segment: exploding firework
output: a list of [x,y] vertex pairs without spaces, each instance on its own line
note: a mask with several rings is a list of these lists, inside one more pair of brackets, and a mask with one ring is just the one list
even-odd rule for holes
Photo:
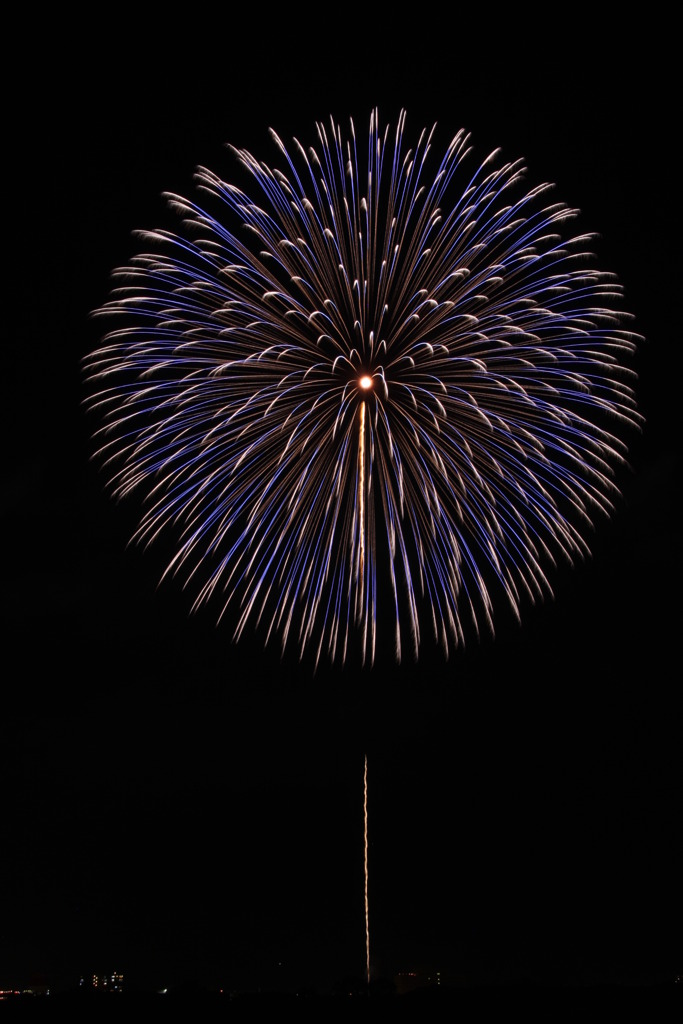
[[195,175],[203,207],[174,194],[167,197],[183,224],[177,235],[162,229],[140,233],[149,249],[117,272],[112,299],[97,312],[120,320],[86,364],[91,404],[103,418],[99,451],[117,498],[139,491],[146,501],[136,539],[147,544],[166,531],[178,547],[166,573],[181,575],[200,603],[212,599],[233,618],[237,637],[251,623],[299,647],[343,661],[353,643],[370,662],[376,653],[378,613],[387,606],[398,659],[407,638],[416,656],[426,623],[446,650],[491,620],[496,593],[519,615],[524,603],[552,593],[546,573],[559,556],[572,561],[589,551],[584,535],[598,513],[610,514],[616,489],[613,475],[625,458],[624,429],[639,423],[627,363],[636,341],[620,308],[620,288],[613,276],[594,269],[589,236],[567,233],[576,211],[549,201],[549,184],[526,190],[522,161],[503,162],[497,153],[472,166],[469,136],[461,130],[433,166],[433,130],[423,132],[412,150],[404,143],[405,115],[392,132],[371,116],[367,154],[351,131],[318,125],[316,147],[286,146],[273,132],[282,166],[272,168],[243,150],[233,150],[258,193],[254,197],[202,167]]

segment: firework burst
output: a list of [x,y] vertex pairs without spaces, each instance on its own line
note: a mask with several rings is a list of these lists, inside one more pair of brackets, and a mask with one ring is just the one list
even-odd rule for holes
[[367,151],[336,125],[318,125],[316,146],[286,145],[273,133],[282,167],[272,168],[243,150],[233,150],[256,186],[256,198],[203,168],[195,175],[203,206],[172,194],[167,198],[183,223],[178,235],[164,230],[141,232],[149,250],[118,271],[111,300],[96,313],[120,321],[86,363],[91,405],[103,418],[99,451],[117,498],[139,490],[146,502],[136,538],[145,544],[170,531],[178,547],[166,573],[181,575],[200,603],[212,599],[233,617],[238,637],[250,622],[305,650],[343,661],[352,643],[371,661],[376,653],[378,609],[390,604],[396,656],[408,640],[416,656],[426,623],[447,650],[491,618],[497,590],[518,616],[524,603],[552,593],[546,572],[560,555],[571,562],[589,551],[584,536],[597,514],[610,514],[615,493],[614,472],[625,459],[624,428],[639,424],[626,365],[634,346],[614,276],[595,270],[588,236],[567,233],[576,211],[549,201],[549,184],[526,190],[522,162],[503,162],[496,153],[472,167],[468,134],[459,131],[431,173],[434,129],[422,133],[413,150],[404,143],[404,114],[392,132],[371,116]]

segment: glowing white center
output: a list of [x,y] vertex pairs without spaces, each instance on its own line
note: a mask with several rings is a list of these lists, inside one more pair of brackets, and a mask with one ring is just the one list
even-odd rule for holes
[[366,390],[370,389],[372,387],[373,383],[372,377],[365,375],[360,378],[359,379],[358,383],[361,389]]

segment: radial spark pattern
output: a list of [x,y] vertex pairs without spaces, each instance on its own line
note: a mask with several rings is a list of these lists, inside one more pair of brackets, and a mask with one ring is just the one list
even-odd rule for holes
[[518,614],[524,602],[552,593],[546,573],[559,554],[571,561],[588,551],[584,536],[596,514],[611,512],[615,469],[624,460],[623,428],[638,423],[626,363],[636,337],[625,330],[615,278],[594,268],[588,236],[567,232],[575,211],[550,200],[548,185],[525,190],[522,162],[505,163],[494,153],[479,166],[470,157],[469,136],[459,131],[441,160],[433,163],[433,130],[423,132],[412,151],[404,143],[404,116],[395,130],[382,130],[373,114],[367,150],[333,123],[318,126],[316,146],[286,148],[274,133],[281,166],[272,169],[242,149],[234,152],[253,180],[254,196],[200,168],[196,178],[203,206],[171,194],[170,204],[183,220],[178,235],[162,230],[141,233],[150,250],[116,273],[116,291],[98,314],[121,321],[87,362],[92,404],[104,418],[99,453],[109,468],[115,496],[141,491],[146,507],[136,538],[147,544],[165,530],[178,544],[167,573],[182,575],[200,603],[213,597],[241,631],[260,622],[285,644],[343,661],[353,644],[370,660],[375,656],[378,620],[389,620],[398,658],[407,639],[416,655],[426,623],[446,649],[490,619],[497,590]]

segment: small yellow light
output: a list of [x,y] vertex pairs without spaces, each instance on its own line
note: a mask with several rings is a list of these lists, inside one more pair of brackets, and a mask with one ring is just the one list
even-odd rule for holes
[[361,389],[366,390],[370,389],[373,385],[372,377],[365,375],[360,378],[358,382]]

